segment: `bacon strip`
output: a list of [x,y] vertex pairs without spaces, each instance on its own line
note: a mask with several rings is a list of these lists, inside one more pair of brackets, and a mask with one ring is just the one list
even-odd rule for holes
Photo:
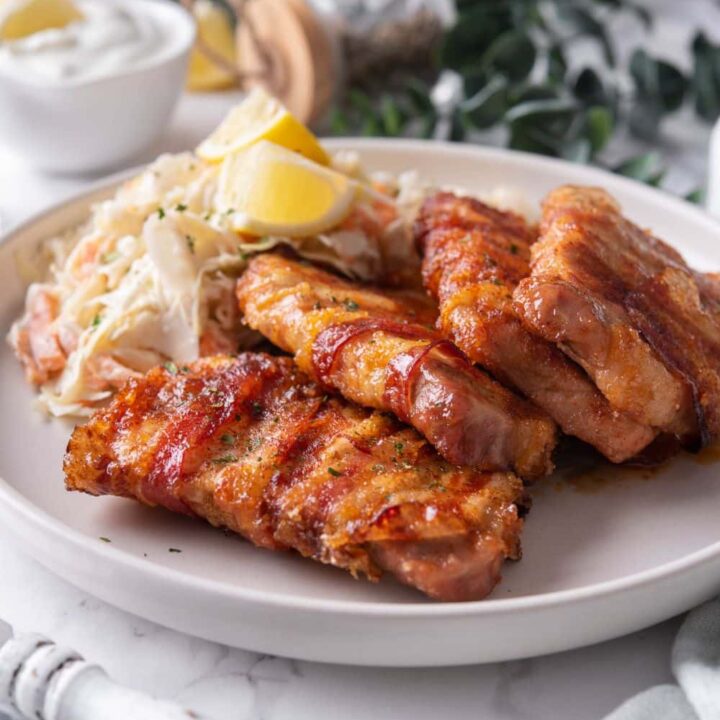
[[490,207],[476,200],[439,192],[425,201],[415,225],[415,237],[424,252],[423,275],[426,288],[440,303],[438,327],[470,357],[507,385],[517,389],[546,411],[567,434],[574,435],[591,444],[612,461],[620,462],[634,456],[652,441],[656,433],[651,427],[612,407],[587,375],[552,343],[527,329],[518,315],[513,299],[513,290],[530,272],[530,250],[537,233],[519,216]]
[[253,258],[237,286],[238,301],[248,324],[281,348],[294,354],[298,366],[318,381],[358,404],[393,412],[421,432],[450,463],[473,465],[486,470],[512,469],[528,479],[547,473],[552,468],[550,456],[555,443],[555,427],[551,420],[533,406],[520,399],[473,366],[459,349],[429,326],[416,321],[429,319],[427,311],[400,297],[347,282],[323,271],[276,255],[266,254]]
[[376,579],[385,572],[441,601],[480,599],[497,584],[504,558],[518,558],[524,490],[519,479],[510,473],[485,474],[469,468],[455,468],[441,459],[423,438],[388,415],[356,407],[339,398],[330,396],[296,369],[290,359],[247,353],[235,358],[216,356],[203,359],[176,373],[157,367],[142,378],[130,380],[107,409],[97,411],[86,425],[76,428],[69,443],[64,465],[67,488],[97,495],[110,494],[133,498],[145,504],[204,518],[214,525],[231,529],[260,547],[277,550],[294,549],[304,556]]
[[720,332],[717,297],[711,278],[704,278],[690,268],[676,250],[624,217],[617,202],[600,188],[567,185],[555,189],[544,199],[540,241],[533,247],[532,274],[519,285],[514,297],[523,321],[533,331],[554,342],[584,368],[613,406],[657,429],[678,436],[686,447],[693,448],[707,444],[720,437]]

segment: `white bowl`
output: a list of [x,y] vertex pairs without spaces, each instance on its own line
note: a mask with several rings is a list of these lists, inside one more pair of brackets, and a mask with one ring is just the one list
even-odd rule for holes
[[21,78],[0,72],[0,144],[38,169],[59,173],[75,173],[94,172],[120,166],[147,149],[163,130],[183,88],[189,55],[195,36],[195,22],[186,10],[169,0],[102,0],[118,2],[124,7],[149,14],[167,34],[167,46],[163,51],[119,73],[92,79],[47,80],[34,77]]

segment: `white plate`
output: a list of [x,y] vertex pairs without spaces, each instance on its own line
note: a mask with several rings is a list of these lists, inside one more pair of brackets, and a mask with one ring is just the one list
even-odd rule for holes
[[[503,581],[488,601],[454,604],[435,604],[389,580],[377,585],[354,580],[344,572],[292,556],[260,550],[198,522],[115,498],[94,498],[64,492],[60,461],[71,427],[66,421],[44,421],[32,408],[33,393],[4,342],[0,354],[0,439],[0,520],[39,561],[78,586],[122,608],[171,627],[212,640],[264,652],[320,661],[395,666],[446,665],[503,660],[552,652],[604,640],[648,626],[697,604],[720,590],[720,485],[717,467],[686,455],[649,478],[615,469],[601,471],[604,483],[591,478],[572,484],[552,477],[541,482],[525,529],[523,561],[507,566]],[[699,210],[666,194],[597,170],[523,154],[465,146],[415,142],[348,140],[331,144],[359,150],[368,168],[398,172],[415,167],[425,179],[484,192],[501,184],[517,187],[535,203],[555,185],[568,182],[602,185],[615,194],[631,218],[650,227],[682,251],[691,263],[702,269],[720,268],[720,227]],[[9,235],[0,248],[0,331],[4,332],[21,310],[24,289],[14,269],[13,253],[80,220],[90,203],[110,193],[115,182],[48,211]]]

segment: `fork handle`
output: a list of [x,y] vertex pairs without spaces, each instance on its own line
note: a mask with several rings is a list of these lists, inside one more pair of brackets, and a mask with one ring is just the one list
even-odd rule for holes
[[201,720],[200,716],[173,703],[159,700],[113,682],[99,666],[87,662],[75,651],[57,645],[43,636],[26,634],[12,638],[0,648],[0,711],[9,712],[18,720],[29,718],[47,720],[150,720]]

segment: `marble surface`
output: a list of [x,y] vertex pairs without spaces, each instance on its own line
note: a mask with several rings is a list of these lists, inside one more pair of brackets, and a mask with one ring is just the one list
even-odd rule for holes
[[0,615],[20,630],[41,632],[80,651],[89,659],[102,665],[118,682],[167,698],[174,698],[196,711],[216,720],[359,720],[436,719],[451,710],[455,720],[598,720],[626,698],[650,686],[670,680],[669,650],[679,623],[677,619],[627,637],[588,648],[540,658],[491,665],[438,669],[405,670],[344,667],[281,659],[238,650],[193,638],[132,616],[75,589],[37,564],[0,533],[0,567],[2,571]]
[[[597,720],[628,697],[652,685],[670,680],[669,650],[680,619],[675,619],[645,631],[589,648],[546,657],[493,665],[431,670],[390,670],[331,666],[258,655],[193,638],[124,613],[70,586],[25,555],[0,529],[0,616],[20,630],[41,632],[75,648],[104,667],[117,681],[168,698],[175,698],[200,713],[219,720],[345,719],[436,718],[450,712],[458,720],[482,717],[486,720]],[[5,231],[35,211],[82,188],[91,178],[41,177],[12,157],[0,155],[0,230]],[[704,183],[708,130],[681,116],[668,125],[664,142],[673,166],[668,185],[680,193]],[[184,97],[164,138],[141,162],[162,151],[174,151],[193,146],[210,129],[234,98],[231,94],[206,97]],[[680,5],[702,15],[711,4],[697,0],[686,4],[662,0],[663,13],[654,42],[679,58],[687,36],[678,36]],[[636,148],[622,142],[614,151],[620,155]]]

